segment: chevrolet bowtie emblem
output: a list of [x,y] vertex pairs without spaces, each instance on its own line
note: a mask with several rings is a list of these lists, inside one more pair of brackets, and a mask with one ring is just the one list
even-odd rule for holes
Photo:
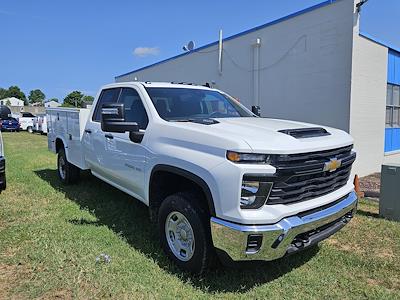
[[332,158],[329,162],[325,163],[323,171],[327,171],[332,172],[336,171],[337,169],[341,167],[342,163],[342,161],[335,158],[333,160]]

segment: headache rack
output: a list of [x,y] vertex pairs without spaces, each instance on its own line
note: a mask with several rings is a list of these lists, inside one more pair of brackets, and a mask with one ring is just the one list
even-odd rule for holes
[[[357,155],[352,151],[353,145],[330,150],[307,153],[284,155],[279,155],[275,160],[273,164],[276,168],[273,187],[266,203],[267,205],[295,203],[308,200],[322,196],[332,192],[346,185],[350,175],[352,165]],[[333,160],[340,161],[340,166],[335,170],[326,170],[326,164]]]

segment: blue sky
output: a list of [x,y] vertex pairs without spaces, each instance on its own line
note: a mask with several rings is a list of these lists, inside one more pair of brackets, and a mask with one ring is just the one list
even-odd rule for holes
[[[0,87],[20,86],[27,95],[31,89],[41,88],[48,98],[55,97],[63,99],[67,93],[73,90],[80,90],[89,95],[94,95],[100,86],[114,81],[115,76],[149,64],[181,53],[182,45],[193,39],[198,47],[218,39],[218,29],[223,29],[225,37],[270,21],[321,2],[323,0],[290,0],[212,1],[208,0],[196,1],[134,1],[124,0],[112,1],[100,0],[96,1],[12,0],[2,0],[0,6]],[[388,42],[400,48],[400,0],[369,0],[362,11],[361,30]]]

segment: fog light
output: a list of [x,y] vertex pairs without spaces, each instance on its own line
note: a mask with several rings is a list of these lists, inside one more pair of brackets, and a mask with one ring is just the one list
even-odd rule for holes
[[259,234],[255,235],[256,234],[250,234],[247,239],[246,254],[253,254],[257,253],[260,249],[262,244],[263,236]]

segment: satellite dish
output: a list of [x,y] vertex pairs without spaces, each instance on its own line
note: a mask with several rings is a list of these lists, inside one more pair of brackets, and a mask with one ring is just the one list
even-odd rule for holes
[[183,46],[182,48],[185,52],[189,52],[193,50],[195,48],[195,44],[194,41],[189,41],[189,43],[188,44]]
[[187,46],[188,51],[192,51],[194,49],[195,45],[194,41],[190,41]]

